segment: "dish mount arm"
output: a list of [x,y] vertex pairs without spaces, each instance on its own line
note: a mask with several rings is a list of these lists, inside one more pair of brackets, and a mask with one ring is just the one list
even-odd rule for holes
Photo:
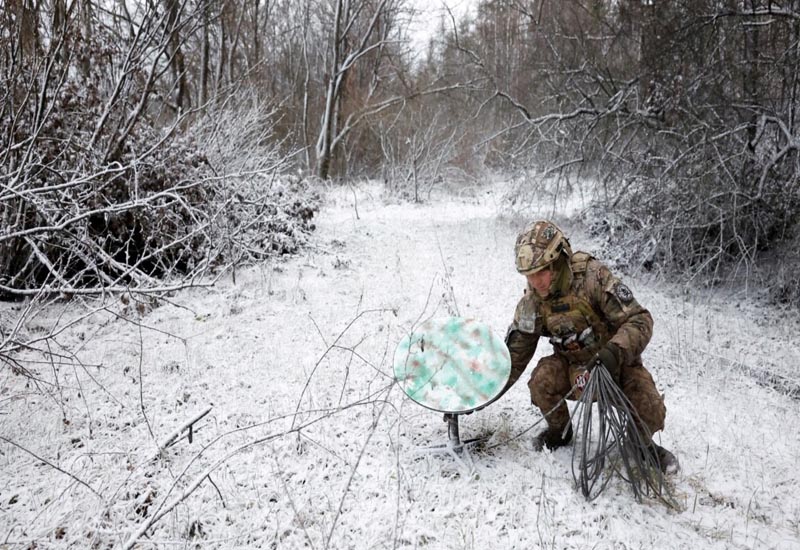
[[448,436],[450,445],[454,448],[460,448],[462,444],[460,439],[458,414],[448,413],[444,413],[444,419],[448,424]]

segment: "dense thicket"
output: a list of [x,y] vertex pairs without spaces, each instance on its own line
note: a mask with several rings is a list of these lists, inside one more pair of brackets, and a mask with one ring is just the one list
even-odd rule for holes
[[192,79],[188,67],[199,60],[190,54],[195,48],[204,53],[202,72],[211,68],[208,25],[224,16],[207,3],[122,4],[113,8],[101,3],[57,0],[49,3],[10,2],[0,16],[2,95],[0,99],[0,296],[152,289],[187,284],[210,270],[251,258],[294,251],[302,243],[317,205],[316,191],[305,182],[285,176],[292,151],[275,138],[276,106],[234,73]]
[[700,0],[668,2],[536,1],[482,1],[473,27],[449,46],[484,80],[486,96],[496,98],[483,126],[497,131],[489,146],[501,166],[517,165],[535,173],[528,180],[548,179],[568,185],[578,179],[595,182],[598,200],[589,218],[611,221],[596,225],[631,264],[649,269],[659,266],[700,282],[715,283],[735,275],[752,282],[754,274],[765,277],[776,299],[795,302],[800,292],[796,249],[800,239],[797,211],[800,206],[798,116],[798,86],[800,78],[800,1]]

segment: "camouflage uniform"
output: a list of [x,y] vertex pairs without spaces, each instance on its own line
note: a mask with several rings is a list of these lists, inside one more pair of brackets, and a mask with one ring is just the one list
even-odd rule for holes
[[[511,384],[519,378],[534,354],[540,337],[549,337],[555,353],[541,359],[531,375],[529,386],[532,402],[547,414],[548,430],[553,434],[562,432],[569,422],[569,413],[566,403],[558,404],[570,391],[578,374],[594,361],[603,350],[613,350],[616,380],[639,415],[641,432],[651,434],[663,429],[666,408],[650,374],[642,364],[641,355],[652,335],[653,320],[649,312],[637,302],[630,290],[600,262],[587,253],[579,252],[573,254],[566,239],[552,222],[542,221],[530,225],[521,233],[516,246],[518,272],[525,274],[534,273],[545,268],[553,269],[555,273],[550,291],[544,299],[529,285],[518,305],[506,339],[512,362]],[[569,399],[577,399],[580,393],[573,393]]]

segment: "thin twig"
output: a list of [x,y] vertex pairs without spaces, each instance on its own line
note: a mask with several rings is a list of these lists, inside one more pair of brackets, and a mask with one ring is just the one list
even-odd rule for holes
[[143,360],[143,339],[141,326],[139,326],[138,331],[140,347],[139,352],[139,363],[138,367],[139,381],[139,397],[140,409],[143,416],[152,440],[158,445],[156,438],[149,420],[146,413],[143,395],[143,374],[142,370]]
[[351,470],[336,512],[333,519],[325,544],[327,550],[330,546],[331,542],[338,520],[341,515],[346,497],[350,490],[352,483],[362,459],[371,440],[377,430],[377,425],[385,410],[388,402],[388,395],[392,390],[395,385],[391,385],[388,389],[387,396],[380,409],[377,416],[373,419],[371,428],[368,435],[361,448],[355,464]]
[[66,475],[73,479],[75,481],[89,489],[92,493],[100,499],[103,500],[103,496],[86,482],[77,477],[73,474],[61,468],[13,441],[1,435],[0,439],[32,456],[37,460]]
[[354,318],[350,320],[343,330],[339,334],[331,345],[325,351],[316,362],[311,372],[307,378],[298,400],[295,410],[295,418],[292,423],[292,429],[295,426],[296,418],[299,413],[303,398],[317,369],[322,362],[333,349],[336,344],[340,341],[349,330],[359,319],[368,314],[379,313],[393,312],[396,310],[385,308],[378,308],[359,312]]

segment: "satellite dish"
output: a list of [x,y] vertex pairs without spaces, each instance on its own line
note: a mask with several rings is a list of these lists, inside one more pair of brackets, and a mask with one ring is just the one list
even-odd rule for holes
[[400,341],[394,354],[394,375],[400,386],[409,398],[426,408],[451,415],[465,414],[486,406],[502,394],[510,378],[511,368],[510,354],[503,340],[496,336],[488,325],[477,320],[458,317],[429,319]]

